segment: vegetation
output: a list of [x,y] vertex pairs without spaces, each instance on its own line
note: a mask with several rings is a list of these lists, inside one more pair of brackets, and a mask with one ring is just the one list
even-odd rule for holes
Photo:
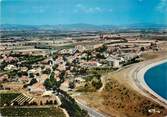
[[106,59],[104,55],[99,53],[96,55],[97,60],[98,59]]
[[49,78],[44,81],[44,87],[45,85],[46,89],[51,90],[51,89],[55,90],[56,89],[60,86],[60,82],[57,81],[54,77],[54,76],[55,75],[53,71],[50,75],[50,78]]
[[57,69],[58,65],[57,64],[52,67],[53,71],[55,71]]
[[140,57],[136,57],[132,59],[127,61],[127,62],[122,65],[124,66],[129,65],[135,63],[140,62],[140,61],[136,59]]
[[[118,81],[114,80],[109,80],[104,89],[104,91],[102,95],[103,99],[104,99],[103,103],[106,109],[107,108],[114,108],[114,109],[124,113],[128,116],[131,117],[133,117],[133,115],[139,115],[136,117],[145,116],[150,116],[154,114],[147,111],[150,109],[155,109],[160,111],[161,113],[164,108],[158,104],[149,100],[150,99],[144,98],[139,94],[119,83]],[[134,103],[131,103],[132,102]],[[127,110],[129,111],[126,111]]]
[[48,68],[47,68],[41,72],[44,74],[50,74],[51,70]]
[[70,116],[73,117],[89,117],[88,113],[84,110],[81,109],[72,97],[68,95],[65,91],[60,90],[60,92],[62,95],[60,97],[62,103],[61,107],[66,109]]
[[57,46],[53,46],[45,45],[41,45],[35,46],[35,48],[40,49],[56,49],[54,50],[59,49],[67,49],[76,47],[72,44],[67,44],[69,45]]
[[81,59],[89,61],[90,60],[93,58],[92,55],[91,51],[87,51],[83,52],[86,53],[86,56],[82,57]]
[[34,56],[30,55],[22,55],[18,57],[19,59],[19,61],[21,61],[25,64],[33,64],[39,62],[37,61],[41,61],[45,59],[46,58],[41,55]]
[[[13,65],[18,66],[17,62],[19,61],[20,62],[21,62],[20,66],[25,66],[29,68],[30,69],[32,65],[32,64],[36,63],[45,59],[45,57],[41,55],[35,55],[37,56],[33,55],[23,55],[12,53],[11,52],[10,56],[15,57],[19,58],[17,59],[19,60],[15,61],[12,62]],[[4,70],[4,69],[8,64],[8,62],[7,64],[4,60],[0,65],[0,70]]]
[[69,84],[69,88],[74,89],[75,87],[75,82],[74,81],[70,81]]
[[89,74],[103,74],[114,71],[116,69],[114,69],[110,67],[97,67],[89,69]]
[[32,79],[28,85],[30,85],[30,86],[38,82],[35,78],[32,78]]
[[104,52],[107,50],[107,46],[105,45],[104,45],[101,47],[96,49],[96,52],[101,52],[99,53]]
[[19,94],[20,96],[20,93],[12,92],[0,92],[0,107],[5,106],[3,105],[9,106],[11,101],[17,97]]
[[4,70],[4,69],[7,65],[8,64],[4,61],[2,61],[0,65],[0,70]]
[[10,70],[6,71],[5,70],[5,74],[7,74],[9,78],[16,78],[14,77],[18,74],[18,70],[8,71]]
[[85,69],[87,74],[91,74],[83,79],[85,79],[85,85],[83,86],[78,87],[77,90],[77,91],[82,92],[92,92],[96,91],[101,88],[102,85],[101,78],[102,75],[107,73],[113,71],[114,69],[110,67],[106,67],[102,68],[101,67],[97,67],[95,68],[91,68],[88,70],[89,69]]
[[27,116],[32,117],[49,117],[47,116],[54,117],[65,117],[64,113],[63,112],[60,108],[56,107],[47,108],[45,107],[36,108],[30,107],[16,107],[10,106],[10,102],[18,96],[21,94],[19,93],[8,91],[1,91],[0,94],[0,107],[4,107],[2,108],[0,108],[1,115],[7,117],[26,117],[24,116],[29,117]]
[[85,81],[85,85],[80,87],[78,87],[77,91],[82,92],[93,92],[99,89],[102,85],[101,78],[100,80],[101,75],[97,74],[94,74],[89,76],[88,75],[85,79],[84,77]]
[[145,51],[145,49],[146,48],[142,47],[141,46],[140,51]]
[[1,111],[1,115],[7,117],[17,117],[15,116],[20,117],[65,117],[64,113],[63,112],[60,108],[57,107],[47,108],[42,107],[44,108],[25,108],[21,107],[23,108],[6,107],[4,108],[2,108]]

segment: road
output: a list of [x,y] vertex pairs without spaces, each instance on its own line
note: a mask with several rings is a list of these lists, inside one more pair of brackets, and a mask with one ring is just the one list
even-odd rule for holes
[[[105,117],[105,116],[98,112],[96,110],[89,107],[85,105],[77,100],[76,101],[77,103],[80,107],[81,108],[87,111],[90,117]],[[52,69],[53,65],[53,64],[52,64],[51,67],[51,71],[49,75],[49,79],[51,74],[53,71],[53,67]],[[53,61],[53,58],[51,59],[52,63],[55,61]]]
[[81,108],[87,111],[90,117],[105,117],[105,116],[98,112],[96,110],[89,107],[85,105],[77,100],[76,101]]

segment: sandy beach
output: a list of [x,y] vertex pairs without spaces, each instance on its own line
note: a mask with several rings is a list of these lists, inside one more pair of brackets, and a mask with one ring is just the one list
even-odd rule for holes
[[153,99],[154,100],[161,104],[165,107],[167,108],[167,100],[163,98],[156,93],[154,93],[156,92],[152,90],[147,84],[144,79],[144,75],[146,72],[148,70],[153,67],[164,63],[167,62],[167,59],[166,59],[159,61],[148,65],[140,69],[137,73],[135,71],[136,77],[135,81],[136,80],[138,81],[134,83],[136,83],[136,84],[139,88],[142,87],[141,91],[142,90],[144,90],[142,89],[146,90],[151,94],[155,96],[156,97],[152,97]]
[[167,58],[164,58],[161,60],[162,59],[158,60],[145,62],[145,63],[141,65],[137,65],[131,72],[130,77],[131,79],[133,76],[132,83],[137,86],[134,86],[139,89],[136,89],[140,91],[139,92],[145,96],[146,96],[152,99],[162,105],[166,108],[167,108],[167,100],[166,100],[153,91],[147,84],[144,79],[144,75],[146,72],[148,70],[153,67],[163,63],[167,62]]

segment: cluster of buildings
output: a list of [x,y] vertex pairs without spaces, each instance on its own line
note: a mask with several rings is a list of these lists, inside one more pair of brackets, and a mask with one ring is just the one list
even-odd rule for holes
[[[58,81],[60,81],[63,73],[67,87],[69,87],[69,83],[75,81],[75,79],[79,80],[78,76],[81,76],[80,81],[85,81],[81,77],[89,74],[85,71],[93,67],[103,68],[108,67],[112,68],[117,69],[125,65],[130,64],[136,61],[141,61],[140,55],[143,51],[147,51],[154,48],[158,49],[157,42],[152,41],[148,40],[141,40],[131,39],[127,40],[123,39],[117,34],[116,37],[103,35],[101,38],[91,40],[85,39],[87,40],[72,40],[72,38],[68,39],[63,42],[68,43],[74,43],[75,47],[60,49],[55,50],[57,51],[51,51],[51,49],[43,50],[39,49],[41,50],[23,51],[21,52],[12,50],[12,53],[19,55],[20,56],[12,56],[11,52],[10,50],[8,53],[5,51],[0,53],[0,63],[1,71],[4,71],[0,75],[0,82],[17,82],[24,85],[23,86],[26,90],[33,94],[37,94],[41,95],[47,91],[44,85],[45,80],[49,78],[51,72],[54,72],[54,78]],[[28,64],[24,65],[25,60],[19,59],[23,56],[43,56],[44,59],[37,61],[32,64]],[[54,44],[63,44],[61,40],[57,42],[54,42]],[[31,42],[31,46],[37,42]],[[9,85],[9,87],[5,86],[5,88],[11,88]],[[46,43],[53,43],[53,41]],[[107,36],[107,41],[106,39]]]

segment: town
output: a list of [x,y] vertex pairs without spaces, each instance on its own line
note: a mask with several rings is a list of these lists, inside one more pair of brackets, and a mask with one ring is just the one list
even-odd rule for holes
[[[92,32],[92,34],[88,33],[83,34],[79,34],[79,36],[69,36],[59,37],[62,39],[55,39],[48,37],[41,39],[37,37],[32,38],[28,36],[26,38],[21,36],[5,36],[1,39],[0,48],[0,88],[1,92],[9,91],[13,93],[1,93],[1,107],[3,107],[2,114],[7,113],[13,113],[14,110],[10,112],[8,109],[16,106],[17,108],[24,107],[38,106],[42,106],[46,109],[48,106],[53,108],[52,110],[48,110],[48,112],[53,113],[58,113],[60,117],[67,116],[73,116],[82,117],[88,116],[87,111],[82,110],[75,102],[71,96],[76,94],[79,92],[95,92],[99,90],[103,87],[103,81],[102,76],[106,73],[116,71],[129,65],[143,61],[143,54],[151,52],[155,53],[163,49],[159,45],[166,43],[166,41],[162,38],[166,38],[165,34],[161,33],[154,35],[152,33],[146,34],[138,32],[132,33],[108,33],[110,32],[96,33]],[[25,116],[31,116],[30,113],[25,112]],[[44,111],[40,110],[39,113],[44,114]],[[73,109],[68,105],[74,105]],[[77,33],[71,33],[73,34],[77,35]],[[9,94],[13,96],[11,98]]]

